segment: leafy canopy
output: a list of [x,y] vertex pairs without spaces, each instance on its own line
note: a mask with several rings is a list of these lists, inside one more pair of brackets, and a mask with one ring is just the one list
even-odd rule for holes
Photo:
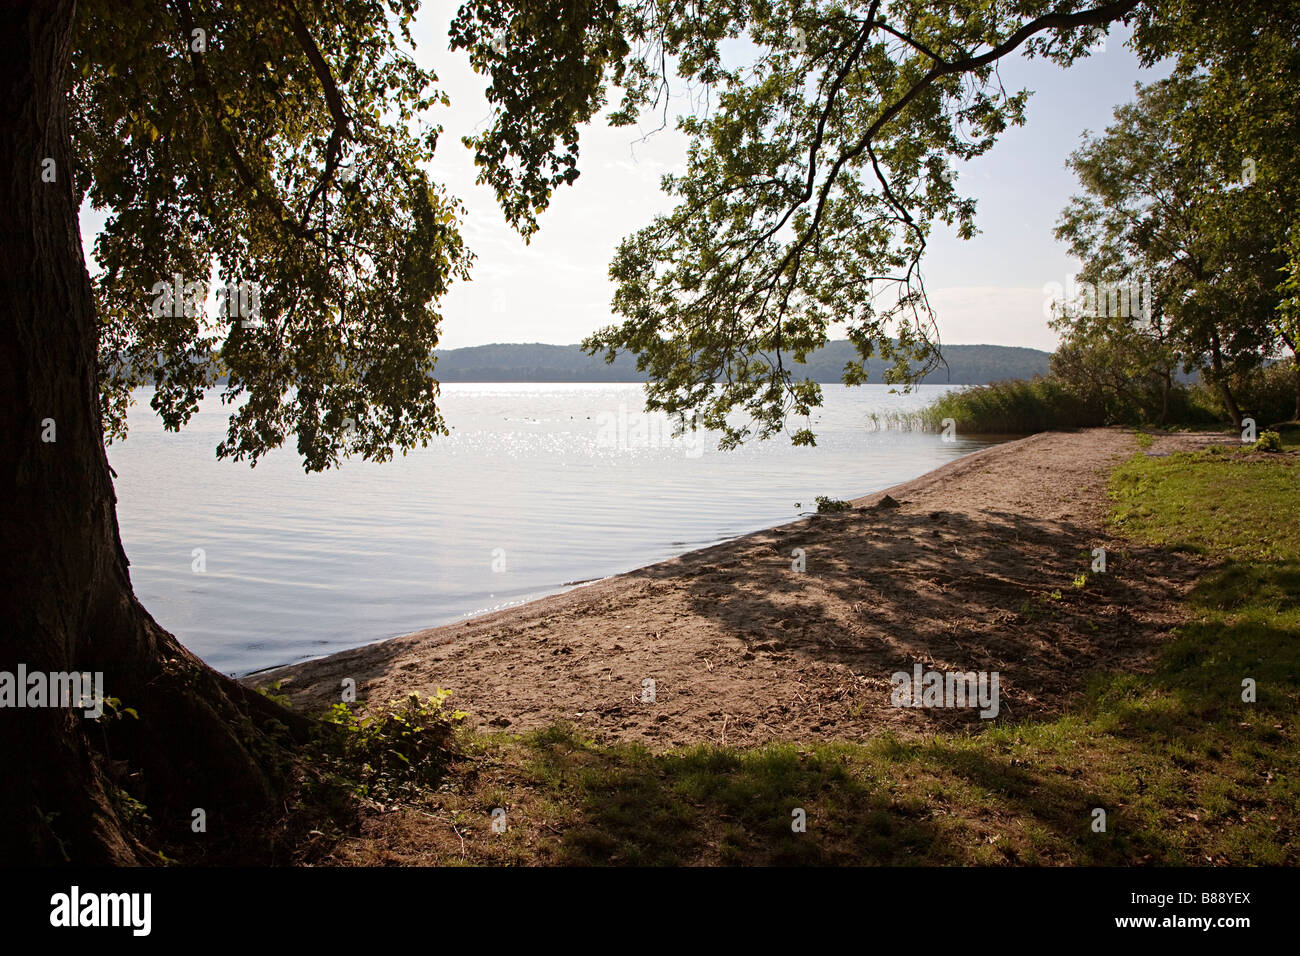
[[[1136,3],[930,2],[796,2],[694,4],[641,3],[625,22],[638,50],[640,90],[661,89],[671,62],[681,78],[713,89],[709,110],[679,121],[690,140],[687,170],[663,182],[678,206],[623,242],[609,271],[618,284],[613,305],[624,321],[594,334],[584,345],[611,358],[620,350],[634,351],[650,379],[647,406],[723,433],[723,446],[783,431],[790,414],[805,416],[821,401],[820,388],[796,370],[810,352],[827,342],[832,323],[840,323],[859,354],[843,371],[848,384],[865,381],[865,360],[876,353],[894,361],[888,380],[905,381],[937,362],[937,337],[919,266],[935,222],[954,225],[962,238],[974,235],[974,202],[959,195],[952,175],[957,164],[986,152],[1006,126],[1023,122],[1027,92],[1005,90],[996,73],[998,59],[1017,49],[1065,64],[1084,54],[1106,24],[1130,14]],[[806,427],[791,435],[795,444],[811,444],[815,437]],[[728,45],[744,55],[727,58]]]
[[[988,149],[1005,126],[1022,122],[1026,93],[1006,91],[995,74],[998,58],[1018,49],[1065,64],[1085,53],[1107,23],[1134,16],[1138,0],[959,0],[835,3],[818,0],[467,0],[451,23],[450,43],[488,76],[493,120],[467,142],[511,225],[530,237],[554,190],[577,178],[579,128],[597,115],[616,86],[620,100],[609,119],[622,125],[665,105],[670,85],[679,81],[708,92],[709,108],[679,120],[692,141],[687,171],[665,184],[679,205],[623,243],[611,268],[621,323],[591,336],[592,352],[634,351],[651,378],[647,405],[723,430],[726,444],[778,432],[790,412],[808,414],[820,390],[791,369],[842,321],[861,358],[845,368],[846,382],[862,381],[866,356],[894,357],[898,379],[910,361],[934,362],[933,323],[919,269],[927,238],[937,220],[972,236],[974,205],[955,190],[953,166]],[[70,84],[79,194],[110,214],[97,244],[103,408],[107,434],[122,435],[130,388],[153,381],[153,405],[168,427],[179,428],[192,416],[203,390],[225,375],[222,397],[237,405],[218,455],[254,461],[294,433],[306,469],[329,468],[348,452],[381,460],[443,431],[430,353],[438,341],[438,300],[472,263],[459,231],[462,207],[428,177],[440,131],[425,115],[447,99],[409,54],[416,0],[89,0],[82,4]],[[218,284],[242,283],[259,289],[256,323],[160,303],[159,288],[205,282],[214,270]],[[733,425],[732,409],[746,411],[750,423]]]
[[1177,0],[1159,5],[1159,17],[1146,13],[1139,29],[1140,49],[1147,64],[1163,57],[1173,57],[1176,78],[1203,78],[1198,98],[1169,120],[1175,136],[1205,167],[1212,182],[1252,179],[1251,187],[1236,195],[1231,215],[1205,224],[1221,242],[1233,242],[1233,222],[1250,224],[1242,242],[1265,245],[1274,259],[1257,281],[1268,290],[1256,293],[1260,299],[1271,298],[1273,332],[1294,352],[1300,343],[1300,310],[1289,294],[1300,270],[1300,156],[1295,148],[1300,136],[1300,3],[1295,0],[1242,0],[1229,6],[1210,0]]
[[1085,264],[1084,276],[1094,282],[1139,275],[1152,281],[1155,302],[1149,323],[1086,316],[1062,321],[1065,340],[1055,359],[1092,367],[1091,378],[1119,377],[1135,385],[1155,374],[1167,383],[1170,364],[1203,368],[1227,396],[1231,380],[1273,356],[1282,342],[1296,350],[1298,318],[1293,277],[1300,274],[1295,216],[1300,168],[1294,148],[1300,91],[1293,79],[1300,67],[1300,3],[1245,0],[1231,9],[1205,0],[1178,0],[1138,10],[1135,44],[1146,65],[1171,56],[1173,69],[1169,79],[1139,89],[1136,102],[1115,110],[1116,123],[1073,155],[1071,163],[1085,190],[1064,212],[1057,234]]
[[1153,377],[1167,385],[1175,366],[1189,370],[1213,365],[1216,379],[1258,366],[1273,350],[1278,296],[1275,287],[1281,260],[1267,223],[1258,218],[1263,187],[1257,192],[1256,183],[1233,179],[1206,158],[1199,141],[1185,141],[1179,118],[1201,109],[1212,87],[1204,75],[1175,76],[1138,89],[1136,102],[1115,108],[1115,123],[1101,135],[1087,139],[1068,161],[1084,189],[1064,210],[1056,234],[1083,263],[1083,281],[1152,290],[1140,311],[1136,301],[1105,301],[1101,295],[1053,323],[1065,338],[1058,358],[1094,366],[1095,376],[1114,379],[1115,390],[1123,391]]

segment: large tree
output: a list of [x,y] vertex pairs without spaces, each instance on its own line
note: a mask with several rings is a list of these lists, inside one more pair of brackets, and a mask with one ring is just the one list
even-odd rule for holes
[[1262,307],[1278,344],[1291,349],[1297,391],[1295,413],[1300,419],[1300,311],[1293,302],[1294,277],[1300,274],[1300,236],[1296,232],[1300,187],[1300,86],[1294,78],[1300,73],[1300,3],[1295,0],[1239,0],[1228,6],[1217,0],[1167,0],[1159,5],[1159,16],[1144,15],[1137,48],[1146,65],[1170,57],[1175,80],[1200,81],[1198,94],[1184,110],[1168,115],[1169,135],[1206,170],[1206,180],[1214,184],[1241,183],[1230,204],[1206,216],[1203,229],[1225,246],[1236,244],[1237,258],[1270,259],[1266,271],[1254,274],[1230,264],[1224,269],[1224,310],[1253,322]]
[[1088,302],[1069,304],[1057,324],[1065,338],[1057,363],[1086,375],[1090,364],[1099,381],[1112,376],[1115,391],[1140,389],[1143,380],[1153,376],[1160,384],[1162,410],[1166,412],[1174,365],[1202,369],[1218,391],[1237,428],[1243,419],[1231,384],[1235,376],[1259,366],[1272,351],[1276,337],[1279,269],[1283,260],[1252,185],[1228,180],[1206,159],[1199,142],[1182,139],[1178,118],[1201,108],[1210,86],[1206,76],[1175,76],[1139,89],[1136,101],[1116,108],[1114,124],[1073,153],[1069,162],[1084,189],[1065,210],[1055,233],[1085,265],[1080,277],[1094,286],[1150,290],[1140,309],[1122,297],[1091,296]]
[[[9,618],[0,671],[103,672],[106,692],[136,715],[93,723],[68,710],[24,709],[0,713],[0,739],[9,772],[0,796],[0,860],[148,860],[126,821],[143,804],[162,838],[187,832],[193,809],[203,808],[212,832],[271,805],[278,788],[276,728],[299,721],[204,666],[152,620],[134,597],[117,528],[104,436],[122,432],[130,388],[144,381],[155,385],[153,405],[169,428],[181,426],[222,371],[227,398],[241,400],[218,454],[254,460],[292,435],[307,469],[327,467],[345,450],[381,460],[441,429],[429,354],[437,340],[437,298],[469,262],[457,230],[459,208],[427,178],[437,132],[413,123],[436,99],[431,80],[400,47],[415,3],[338,2],[322,7],[283,0],[238,3],[46,0],[4,4],[4,129],[0,139],[6,177],[3,302],[5,437],[0,491],[12,510],[3,530],[4,607]],[[110,212],[96,249],[103,271],[93,289],[84,264],[77,219],[83,197]],[[235,290],[228,313],[214,322],[202,307],[211,271]]]
[[[11,506],[3,531],[3,608],[10,623],[0,651],[0,671],[103,671],[108,692],[139,716],[97,724],[59,708],[5,710],[0,717],[7,780],[0,792],[0,859],[122,862],[151,859],[127,818],[141,800],[163,836],[187,833],[192,809],[205,808],[210,824],[270,807],[279,788],[276,728],[288,715],[207,668],[152,620],[134,597],[118,532],[104,437],[121,431],[129,388],[152,382],[155,408],[170,427],[181,427],[220,372],[238,405],[218,454],[252,460],[293,437],[306,468],[330,467],[346,452],[382,460],[442,429],[429,354],[437,340],[437,299],[470,262],[458,232],[459,206],[429,181],[437,130],[418,123],[439,94],[401,46],[415,0],[238,0],[8,0],[2,5],[0,143],[6,224],[0,239],[3,426],[0,494]],[[672,71],[713,91],[714,111],[684,121],[694,140],[687,175],[669,184],[682,206],[627,242],[614,267],[625,324],[596,336],[594,348],[632,348],[652,375],[650,404],[676,411],[699,407],[711,426],[738,404],[768,433],[789,407],[805,411],[817,398],[815,385],[791,381],[789,364],[823,342],[831,318],[844,317],[864,356],[893,337],[904,351],[925,350],[928,317],[917,269],[933,221],[954,221],[969,235],[974,207],[954,190],[950,163],[984,152],[1006,124],[1020,121],[1025,96],[1001,88],[996,61],[1019,49],[1067,62],[1084,53],[1103,25],[1133,13],[1138,2],[979,0],[850,4],[671,0],[470,0],[452,23],[452,44],[489,76],[495,121],[470,144],[510,223],[530,235],[553,190],[577,176],[578,129],[602,107],[609,83],[624,90],[617,122],[653,105]],[[208,322],[196,300],[212,270],[260,307]],[[84,265],[77,214],[84,197],[110,211],[96,251],[104,270],[93,287]],[[741,66],[724,63],[725,42],[747,39]]]
[[[306,723],[206,667],[155,623],[134,597],[118,532],[104,438],[122,435],[132,388],[153,384],[153,406],[169,429],[182,427],[218,377],[234,411],[217,455],[253,461],[291,438],[308,470],[331,467],[346,453],[382,460],[443,430],[432,372],[440,296],[470,265],[459,231],[460,208],[428,176],[439,130],[424,118],[443,97],[407,50],[416,0],[336,0],[325,5],[279,0],[42,0],[4,4],[3,129],[6,222],[0,249],[8,277],[2,289],[5,436],[0,490],[13,511],[3,530],[4,607],[11,623],[0,651],[0,673],[102,672],[121,719],[84,720],[76,710],[35,707],[0,711],[0,741],[8,772],[0,796],[0,860],[125,862],[158,859],[150,847],[184,840],[196,808],[217,832],[277,805],[289,735],[301,739]],[[484,71],[525,71],[483,152],[514,180],[499,187],[507,217],[528,235],[554,187],[576,177],[576,129],[601,107],[605,81],[619,79],[627,47],[615,22],[617,3],[561,0],[533,7],[468,9],[454,27],[457,42]],[[103,269],[92,283],[84,264],[77,212],[84,200],[108,212],[94,252]],[[212,275],[227,294],[219,315],[204,307]],[[147,845],[139,840],[142,805],[152,823]],[[516,36],[503,43],[501,9]]]
[[22,664],[32,671],[103,671],[108,693],[126,700],[142,717],[114,736],[110,760],[100,728],[92,730],[78,712],[48,707],[0,711],[0,749],[5,754],[6,778],[0,796],[0,860],[126,862],[141,854],[122,819],[127,789],[148,796],[155,814],[190,812],[184,805],[222,810],[264,804],[274,787],[251,754],[262,731],[240,727],[247,716],[264,712],[258,701],[207,668],[153,622],[132,594],[116,523],[113,490],[100,429],[96,310],[81,252],[68,113],[68,86],[75,22],[72,0],[50,0],[35,4],[4,4],[0,166],[4,172],[5,223],[0,252],[6,278],[0,285],[0,391],[4,430],[0,492],[7,504],[0,572],[7,625],[0,653],[0,669],[14,675]]

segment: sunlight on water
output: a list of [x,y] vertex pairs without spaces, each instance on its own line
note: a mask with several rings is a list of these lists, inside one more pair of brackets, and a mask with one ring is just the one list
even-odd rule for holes
[[[563,590],[565,584],[619,573],[743,533],[792,520],[820,495],[849,499],[905,481],[988,443],[968,438],[944,443],[937,434],[873,430],[869,414],[920,409],[947,388],[924,385],[917,394],[891,396],[885,386],[824,386],[826,404],[813,419],[817,448],[794,448],[783,438],[720,453],[711,440],[674,439],[665,419],[640,415],[642,390],[638,384],[444,384],[442,407],[452,434],[384,465],[351,460],[332,473],[306,475],[289,445],[256,467],[214,459],[228,414],[214,392],[182,434],[166,434],[148,406],[148,392],[138,394],[129,439],[108,449],[117,474],[118,514],[136,592],[154,617],[215,668],[237,674],[326,654]],[[194,549],[202,549],[206,571],[194,572]]]

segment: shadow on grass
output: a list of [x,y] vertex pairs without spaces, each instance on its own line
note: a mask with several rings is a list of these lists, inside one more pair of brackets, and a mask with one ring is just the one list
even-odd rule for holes
[[[967,745],[971,741],[910,743],[886,736],[870,744],[774,744],[742,751],[701,746],[670,753],[654,753],[635,745],[595,745],[565,727],[554,727],[527,738],[532,774],[556,800],[573,808],[575,822],[562,832],[556,862],[572,865],[987,865],[1067,861],[1082,864],[1116,864],[1131,860],[1146,848],[1142,840],[1091,832],[1091,809],[1108,801],[1065,776],[1013,766],[1006,755]],[[1041,832],[1042,853],[1026,841],[1002,840],[1003,824],[1012,817],[1022,832]],[[795,828],[801,810],[806,825],[802,833]]]
[[[1196,616],[1179,630],[1176,640],[1165,648],[1155,672],[1138,680],[1131,677],[1117,678],[1102,696],[1103,702],[1118,701],[1152,688],[1175,703],[1134,726],[1133,731],[1143,733],[1156,729],[1152,721],[1166,727],[1178,722],[1194,734],[1208,720],[1240,720],[1276,710],[1294,710],[1295,695],[1300,688],[1300,561],[1270,563],[1229,563],[1198,582],[1188,601]],[[1255,703],[1243,701],[1244,680],[1254,681]]]
[[[891,783],[862,774],[845,748],[828,745],[801,747],[778,744],[742,751],[702,746],[669,753],[654,753],[635,745],[595,746],[562,726],[539,732],[527,741],[533,756],[532,771],[577,809],[577,822],[564,832],[558,859],[567,864],[677,865],[694,863],[784,865],[821,864],[881,864],[933,859],[944,850],[940,832],[922,806],[901,803]],[[801,810],[807,831],[794,829]]]

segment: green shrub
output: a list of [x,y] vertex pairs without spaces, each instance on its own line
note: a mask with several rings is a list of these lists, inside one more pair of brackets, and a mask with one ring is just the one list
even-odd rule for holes
[[816,496],[817,511],[819,514],[832,513],[837,513],[851,510],[852,506],[849,502],[831,498],[827,496]]
[[455,738],[457,727],[467,715],[460,711],[445,711],[442,705],[450,693],[439,689],[433,698],[412,694],[403,700],[391,702],[372,716],[360,718],[344,703],[336,703],[324,716],[324,721],[342,730],[342,774],[358,782],[357,792],[384,801],[403,794],[412,795],[437,784],[456,755]]
[[277,680],[269,684],[262,686],[256,687],[257,692],[280,706],[288,709],[292,709],[292,703],[287,693],[283,693],[282,680]]
[[1269,424],[1291,420],[1294,416],[1296,401],[1296,389],[1295,368],[1291,361],[1276,363],[1266,368],[1256,370],[1243,378],[1238,386],[1237,399],[1243,414],[1253,417],[1261,424]]
[[[1295,366],[1292,361],[1284,361],[1235,377],[1231,383],[1235,399],[1243,416],[1253,418],[1262,425],[1288,421],[1294,417],[1296,402]],[[1230,418],[1224,405],[1219,390],[1209,383],[1203,382],[1193,387],[1195,402],[1211,411],[1217,421],[1225,421]]]
[[1172,425],[1218,427],[1231,420],[1217,395],[1201,384],[1175,386],[1170,394],[1167,424]]
[[1268,452],[1282,452],[1282,441],[1281,434],[1276,431],[1266,430],[1259,434],[1254,450]]

